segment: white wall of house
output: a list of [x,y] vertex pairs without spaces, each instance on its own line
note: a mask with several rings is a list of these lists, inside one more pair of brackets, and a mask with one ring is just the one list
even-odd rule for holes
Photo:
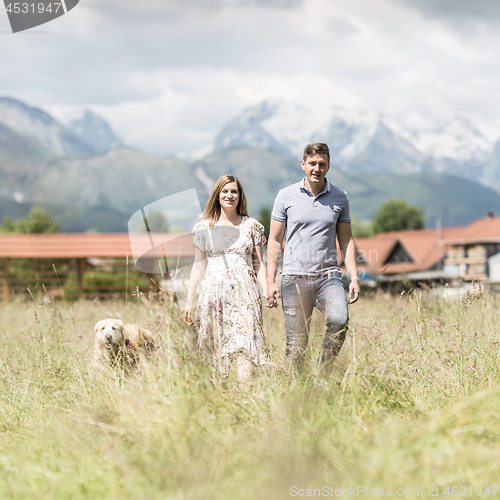
[[450,278],[458,278],[460,275],[460,266],[457,264],[444,264],[443,269],[445,277]]
[[499,281],[500,283],[500,252],[488,258],[489,272],[489,279],[493,281]]

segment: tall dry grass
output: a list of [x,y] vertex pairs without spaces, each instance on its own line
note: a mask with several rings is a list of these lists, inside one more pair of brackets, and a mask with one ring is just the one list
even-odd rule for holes
[[[341,488],[363,486],[372,488],[413,489],[457,485],[483,487],[500,483],[500,387],[499,366],[500,298],[483,294],[467,296],[463,301],[446,302],[416,291],[396,297],[379,293],[351,306],[351,331],[328,381],[319,380],[315,360],[321,343],[322,327],[320,315],[313,317],[308,363],[300,377],[289,373],[284,362],[284,330],[281,311],[266,311],[265,318],[273,365],[256,378],[251,388],[240,387],[234,372],[226,382],[214,381],[210,367],[201,362],[174,307],[135,299],[126,305],[122,302],[45,303],[38,299],[29,303],[15,303],[0,307],[0,498],[88,499],[229,499],[290,498],[293,488]],[[126,377],[118,371],[97,369],[92,363],[93,324],[110,315],[151,329],[161,347],[156,357],[139,376]]]

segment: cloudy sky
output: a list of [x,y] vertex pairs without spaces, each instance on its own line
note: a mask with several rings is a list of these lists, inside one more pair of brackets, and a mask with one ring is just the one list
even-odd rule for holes
[[159,155],[194,151],[209,143],[221,126],[247,107],[268,98],[280,97],[319,107],[334,104],[379,111],[404,127],[423,129],[436,127],[457,114],[466,114],[490,124],[500,125],[500,0],[83,0],[65,16],[30,31],[12,34],[5,10],[0,11],[0,95],[11,96],[48,111],[61,118],[87,107],[105,116],[126,143]]

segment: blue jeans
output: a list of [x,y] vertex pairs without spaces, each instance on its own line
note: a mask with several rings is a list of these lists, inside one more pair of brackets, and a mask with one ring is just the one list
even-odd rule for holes
[[326,331],[323,342],[323,348],[318,360],[322,362],[333,361],[338,354],[345,339],[348,323],[348,307],[346,294],[340,274],[333,271],[317,277],[309,276],[283,275],[281,282],[281,294],[285,320],[286,336],[286,356],[296,365],[301,365],[308,340],[308,333],[311,315],[315,306],[325,315]]

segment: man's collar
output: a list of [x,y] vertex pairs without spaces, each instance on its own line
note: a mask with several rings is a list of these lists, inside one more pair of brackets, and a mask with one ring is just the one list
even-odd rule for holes
[[[318,194],[318,196],[324,193],[326,193],[330,192],[330,184],[325,176],[325,186],[322,191]],[[300,185],[300,189],[305,191],[310,192],[305,186],[305,180],[306,178],[305,177],[301,180]]]

